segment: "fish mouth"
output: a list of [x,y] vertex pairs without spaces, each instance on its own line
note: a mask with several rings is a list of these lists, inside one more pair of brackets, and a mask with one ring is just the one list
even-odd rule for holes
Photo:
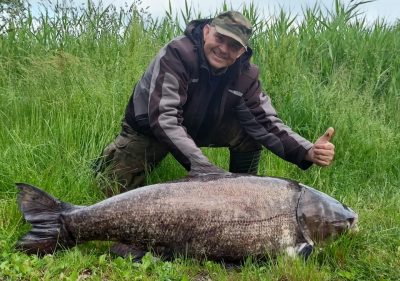
[[347,208],[352,212],[353,217],[348,219],[348,231],[351,233],[358,233],[359,229],[358,224],[358,217],[357,213],[355,213],[351,208]]

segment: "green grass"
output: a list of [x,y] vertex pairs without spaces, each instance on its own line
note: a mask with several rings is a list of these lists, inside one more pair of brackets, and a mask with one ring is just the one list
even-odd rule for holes
[[[13,15],[0,23],[0,280],[282,280],[400,280],[400,113],[400,23],[389,24],[383,21],[368,24],[357,12],[357,3],[353,1],[348,7],[337,2],[336,9],[327,15],[318,6],[304,10],[304,20],[298,21],[282,11],[277,17],[264,19],[253,4],[243,7],[243,11],[256,25],[256,34],[253,38],[254,62],[259,65],[264,89],[271,97],[281,117],[296,131],[313,141],[330,126],[335,127],[336,160],[330,168],[312,168],[304,172],[264,150],[259,174],[293,178],[327,193],[349,205],[360,214],[359,234],[344,236],[328,243],[316,251],[307,262],[280,257],[262,262],[247,260],[241,268],[227,269],[219,263],[178,258],[171,262],[153,260],[149,253],[141,264],[110,255],[108,242],[93,242],[41,258],[14,251],[15,242],[29,229],[17,207],[15,182],[27,182],[38,186],[66,201],[76,204],[92,204],[104,198],[90,169],[91,162],[119,131],[119,124],[133,86],[160,47],[182,31],[182,23],[199,15],[189,6],[180,14],[174,15],[171,7],[163,19],[153,20],[145,10],[137,10],[135,3],[129,11],[94,5],[77,7],[70,3],[42,7],[40,14],[34,16],[26,3],[19,5],[0,3],[0,9]],[[149,177],[148,184],[185,177],[185,171],[169,156]],[[224,168],[228,166],[228,152],[224,149],[203,149],[211,161]],[[227,8],[229,4],[221,4],[221,10]]]

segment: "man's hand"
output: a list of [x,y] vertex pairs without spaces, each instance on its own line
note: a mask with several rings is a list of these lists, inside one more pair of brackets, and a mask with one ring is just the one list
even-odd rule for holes
[[202,163],[201,165],[197,165],[191,168],[191,169],[188,174],[189,177],[196,177],[208,175],[219,175],[223,176],[230,175],[230,173],[210,163]]
[[312,148],[310,149],[306,155],[305,159],[312,162],[317,165],[320,166],[328,166],[332,163],[334,156],[335,151],[335,147],[330,141],[334,134],[334,128],[330,127],[329,127],[325,133],[325,134],[320,137],[314,144]]

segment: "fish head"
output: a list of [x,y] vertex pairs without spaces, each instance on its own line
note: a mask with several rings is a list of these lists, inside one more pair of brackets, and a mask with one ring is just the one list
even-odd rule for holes
[[326,194],[304,185],[300,184],[302,187],[302,193],[301,193],[297,209],[297,218],[304,237],[310,243],[323,241],[331,237],[334,237],[345,232],[355,232],[359,229],[357,228],[358,216],[352,209]]

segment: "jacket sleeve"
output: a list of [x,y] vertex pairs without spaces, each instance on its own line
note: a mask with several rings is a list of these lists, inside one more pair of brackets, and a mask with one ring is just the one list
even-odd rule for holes
[[241,124],[249,135],[275,154],[288,161],[295,164],[301,168],[306,169],[310,167],[313,163],[304,159],[307,151],[314,145],[293,131],[278,118],[276,111],[271,103],[270,97],[262,92],[258,78],[258,71],[257,73],[257,79],[254,79],[250,86],[246,91],[235,109],[236,114]]
[[182,108],[186,101],[187,97],[187,90],[190,70],[190,66],[185,64],[179,49],[170,44],[162,49],[155,59],[150,85],[148,110],[149,114],[149,124],[153,133],[158,140],[166,145],[175,158],[183,165],[185,169],[195,173],[211,173],[222,172],[222,170],[211,164],[189,135],[183,125]]

